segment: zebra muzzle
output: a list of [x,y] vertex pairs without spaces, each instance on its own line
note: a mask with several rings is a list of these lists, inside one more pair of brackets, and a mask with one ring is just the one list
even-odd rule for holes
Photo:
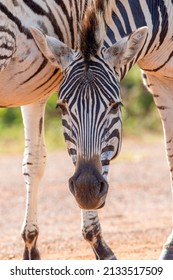
[[83,161],[78,163],[78,165],[77,169],[75,173],[69,180],[69,187],[71,192],[74,196],[80,208],[87,210],[95,210],[100,208],[104,206],[108,190],[108,184],[101,174],[100,172],[92,161],[88,161]]

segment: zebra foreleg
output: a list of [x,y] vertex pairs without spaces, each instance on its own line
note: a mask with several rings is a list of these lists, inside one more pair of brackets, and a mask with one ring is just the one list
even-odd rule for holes
[[[172,183],[172,194],[173,192],[173,131],[172,124],[173,116],[173,112],[170,112],[169,114],[169,111],[165,109],[165,113],[167,116],[166,115],[164,119],[162,119],[164,130],[167,155],[168,162],[170,170],[171,179]],[[173,231],[172,231],[163,247],[160,257],[160,259],[165,260],[173,260]],[[173,111],[173,107],[172,110]],[[162,113],[163,115],[163,112]]]
[[114,254],[110,248],[108,246],[103,239],[102,235],[101,228],[99,221],[98,214],[97,216],[97,211],[92,211],[82,210],[82,233],[85,240],[89,242],[95,254],[97,260],[116,260],[116,258]]
[[[172,98],[173,88],[173,82],[169,79],[164,78],[160,77],[156,77],[153,75],[148,75],[147,73],[147,82],[149,90],[153,93],[153,96],[161,117],[164,132],[165,144],[165,145],[170,172],[172,183],[172,192],[173,190],[173,124],[173,102]],[[160,259],[169,260],[173,260],[173,231],[168,238],[164,246],[160,256]]]
[[165,260],[173,260],[173,231],[168,238],[167,241],[164,246],[161,253],[160,258],[160,259]]
[[27,196],[26,197],[26,209],[25,216],[22,228],[22,237],[25,243],[25,248],[23,256],[23,259],[40,259],[39,251],[36,246],[39,230],[37,222],[37,200],[38,186],[43,175],[46,162],[46,154],[44,140],[44,118],[45,102],[24,106],[21,108],[24,126],[25,136],[25,148],[23,160],[23,173],[25,180]]

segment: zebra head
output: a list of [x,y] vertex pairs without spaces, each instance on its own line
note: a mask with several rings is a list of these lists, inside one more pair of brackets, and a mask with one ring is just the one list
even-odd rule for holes
[[49,36],[45,36],[38,30],[32,27],[31,31],[38,46],[46,58],[54,65],[61,68],[64,73],[64,78],[59,90],[59,105],[62,111],[62,122],[64,129],[64,134],[67,144],[69,153],[76,167],[76,171],[69,181],[69,186],[71,191],[75,197],[79,206],[83,209],[96,209],[100,208],[104,205],[108,189],[108,185],[106,177],[108,172],[108,166],[111,159],[118,155],[121,145],[122,132],[121,107],[122,104],[120,92],[120,77],[118,74],[120,68],[134,59],[144,43],[147,31],[146,27],[141,28],[116,43],[108,48],[104,47],[104,44],[99,35],[101,33],[96,17],[91,17],[89,23],[85,22],[83,24],[80,39],[79,49],[73,50],[63,43],[56,39]]

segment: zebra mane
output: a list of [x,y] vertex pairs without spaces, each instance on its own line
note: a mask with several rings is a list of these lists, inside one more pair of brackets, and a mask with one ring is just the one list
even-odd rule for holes
[[100,48],[101,44],[105,31],[104,19],[105,3],[107,3],[107,0],[106,1],[102,0],[93,0],[93,2],[91,6],[87,8],[80,28],[80,40],[79,47],[82,54],[87,65],[88,63],[89,65],[90,58],[91,56],[95,56]]

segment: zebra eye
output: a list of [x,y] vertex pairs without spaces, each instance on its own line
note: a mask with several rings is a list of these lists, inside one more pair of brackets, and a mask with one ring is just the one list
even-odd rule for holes
[[115,103],[117,102],[113,102],[111,105],[110,103],[111,107],[111,108],[109,112],[111,114],[116,114],[121,106],[122,106],[122,103],[120,102]]
[[58,107],[62,110],[61,111],[62,115],[66,115],[68,111],[67,110],[65,103],[58,103],[57,106]]

